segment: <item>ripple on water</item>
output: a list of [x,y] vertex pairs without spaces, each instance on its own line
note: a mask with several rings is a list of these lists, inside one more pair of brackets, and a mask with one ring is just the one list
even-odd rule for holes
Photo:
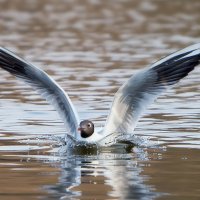
[[[199,82],[200,72],[200,66],[193,72],[154,104],[141,120],[135,131],[134,141],[137,145],[128,150],[120,146],[110,147],[105,149],[74,152],[67,151],[63,143],[65,129],[57,113],[29,88],[15,80],[7,73],[1,71],[0,114],[0,170],[1,176],[0,191],[0,199],[70,199],[142,199],[156,199],[160,197],[167,199],[192,199],[199,198],[199,149],[200,139],[199,123],[200,117],[199,96],[200,86]],[[0,26],[0,33],[1,45],[12,50],[48,72],[68,93],[79,112],[81,119],[94,119],[98,127],[103,125],[109,110],[114,93],[133,73],[171,52],[188,45],[199,42],[199,0],[187,1],[164,1],[140,0],[112,1],[89,0],[57,1],[50,0],[20,1],[1,1],[0,12],[1,21]]]

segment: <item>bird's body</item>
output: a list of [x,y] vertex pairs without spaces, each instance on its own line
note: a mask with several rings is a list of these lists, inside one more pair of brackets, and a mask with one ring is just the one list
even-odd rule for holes
[[200,44],[195,44],[172,54],[158,61],[149,67],[141,70],[129,78],[119,89],[115,95],[114,98],[111,109],[103,129],[97,132],[92,121],[86,120],[80,121],[78,115],[78,114],[69,97],[59,85],[48,75],[40,69],[25,61],[8,50],[4,48],[0,48],[0,67],[21,79],[31,86],[43,97],[50,103],[52,104],[59,113],[65,124],[66,125],[67,133],[76,143],[93,144],[97,144],[103,146],[107,146],[114,143],[124,136],[130,136],[134,134],[133,131],[140,117],[150,104],[160,95],[184,77],[198,65],[200,61]]

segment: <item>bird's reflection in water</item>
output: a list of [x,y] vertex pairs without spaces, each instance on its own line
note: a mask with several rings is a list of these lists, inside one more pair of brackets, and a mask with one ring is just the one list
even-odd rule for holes
[[142,160],[140,159],[148,160],[148,154],[145,149],[137,147],[132,147],[127,150],[127,147],[121,147],[120,149],[118,145],[118,148],[107,148],[99,150],[94,151],[95,148],[91,149],[89,156],[89,150],[83,149],[88,155],[81,155],[77,152],[73,154],[65,156],[65,157],[61,162],[60,166],[61,171],[57,185],[45,187],[49,193],[53,194],[57,197],[64,199],[75,198],[81,197],[81,199],[87,199],[91,198],[100,199],[114,199],[118,198],[123,199],[152,199],[157,198],[159,194],[154,192],[154,187],[144,182],[150,178],[141,174],[143,170],[142,165],[138,162]]

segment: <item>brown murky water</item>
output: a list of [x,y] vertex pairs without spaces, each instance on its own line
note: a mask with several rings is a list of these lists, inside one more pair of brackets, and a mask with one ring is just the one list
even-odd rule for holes
[[[15,79],[1,69],[0,85],[0,199],[8,200],[45,199],[170,199],[179,199],[184,200],[200,198],[200,67],[197,67],[190,75],[156,102],[141,120],[136,130],[137,137],[144,141],[141,145],[126,152],[119,149],[94,152],[89,155],[62,151],[60,139],[65,133],[64,127],[56,112],[29,87]],[[121,84],[137,70],[150,64],[161,57],[181,48],[200,41],[200,0],[180,0],[174,1],[146,0],[110,0],[106,1],[94,0],[65,0],[60,1],[46,0],[41,1],[37,0],[0,0],[0,45],[12,50],[48,72],[68,93],[78,110],[82,119],[89,118],[95,120],[98,127],[104,123],[109,110],[113,95]]]

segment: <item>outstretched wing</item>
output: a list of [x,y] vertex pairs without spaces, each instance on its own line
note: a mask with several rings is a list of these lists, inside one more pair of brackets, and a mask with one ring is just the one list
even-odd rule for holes
[[132,134],[138,120],[141,115],[145,110],[161,93],[165,91],[184,77],[188,75],[189,72],[193,70],[195,66],[199,64],[200,58],[200,44],[195,44],[170,55],[158,61],[148,68],[140,71],[131,77],[118,91],[115,95],[113,103],[104,130],[104,134],[107,135],[114,133],[120,133],[124,134],[128,133]]
[[0,67],[9,72],[13,75],[21,79],[29,85],[33,87],[37,92],[51,104],[52,104],[59,113],[65,124],[67,128],[67,130],[72,136],[76,138],[76,135],[79,122],[78,116],[72,103],[68,96],[60,86],[50,77],[43,71],[22,59],[17,56],[8,50],[4,48],[0,48]]

